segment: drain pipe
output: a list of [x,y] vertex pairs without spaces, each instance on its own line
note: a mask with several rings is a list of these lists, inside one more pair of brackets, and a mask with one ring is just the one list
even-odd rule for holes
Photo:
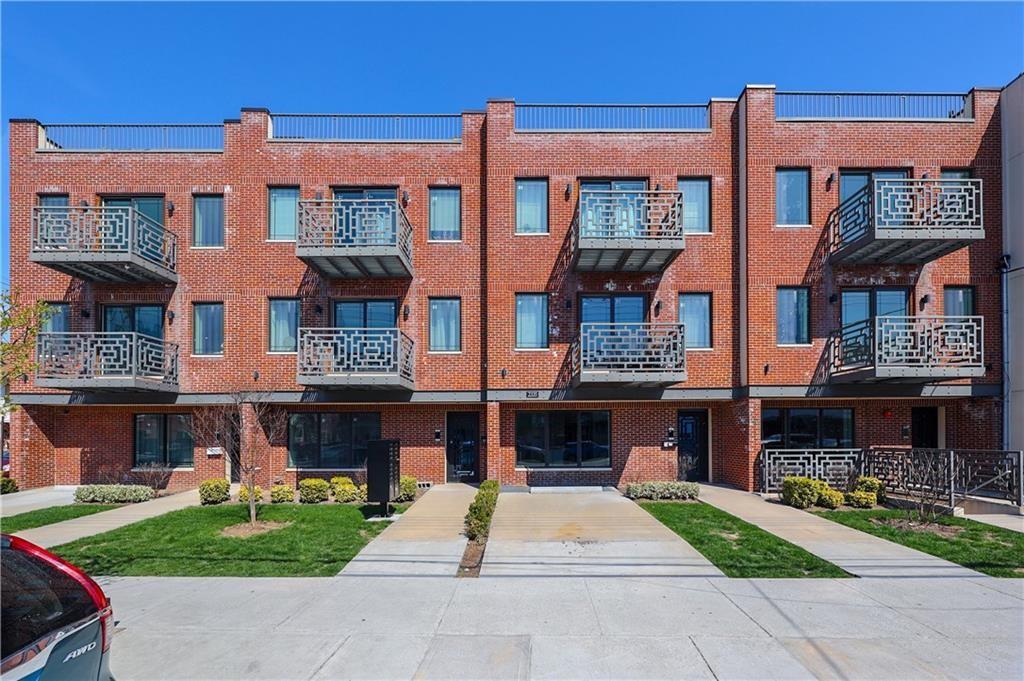
[[1009,429],[1010,415],[1008,411],[1010,403],[1010,394],[1011,390],[1010,379],[1009,317],[1008,284],[1008,277],[1010,270],[1010,254],[1004,254],[1001,258],[1000,266],[1001,276],[1001,315],[1002,325],[1001,329],[1002,347],[1002,395],[1003,401],[1002,412],[1002,449],[1006,451],[1009,447]]

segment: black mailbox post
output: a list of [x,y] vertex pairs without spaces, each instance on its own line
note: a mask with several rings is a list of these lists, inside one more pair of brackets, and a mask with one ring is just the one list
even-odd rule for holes
[[400,440],[372,440],[368,442],[367,459],[367,501],[381,503],[382,515],[388,515],[388,504],[399,496],[400,466]]

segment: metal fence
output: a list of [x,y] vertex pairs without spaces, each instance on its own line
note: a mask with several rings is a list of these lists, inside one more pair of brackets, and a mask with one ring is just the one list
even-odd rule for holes
[[412,381],[414,377],[414,342],[397,328],[301,328],[299,332],[298,375],[302,377],[326,377],[334,375],[366,374],[392,375]]
[[398,115],[376,114],[270,114],[271,129],[269,137],[274,140],[364,142],[459,142],[462,136],[462,116],[458,114],[408,114]]
[[863,473],[881,479],[890,493],[911,495],[928,493],[954,507],[959,497],[976,496],[1007,500],[1024,507],[1024,488],[1022,484],[1022,470],[1024,466],[1024,452],[1000,450],[900,448],[896,447],[872,447],[864,451]]
[[41,137],[39,150],[50,151],[222,151],[224,146],[224,126],[215,124],[111,124],[43,125],[44,133]]
[[62,333],[46,332],[37,335],[37,362],[36,377],[42,379],[73,380],[94,379],[144,378],[171,385],[178,384],[178,345],[158,338],[134,332],[110,332]]
[[828,120],[832,119],[875,120],[973,120],[971,94],[947,93],[867,93],[847,92],[843,93],[799,92],[789,92],[775,93],[776,120]]
[[96,206],[78,207],[56,206],[34,206],[33,212],[32,252],[50,252],[99,254],[132,253],[173,271],[176,267],[177,237],[161,225],[136,209],[125,206]]
[[845,325],[830,338],[829,364],[833,373],[869,367],[882,368],[932,369],[983,367],[984,318],[980,316],[922,316],[882,316]]
[[299,220],[297,243],[298,247],[341,248],[348,246],[365,246],[398,247],[411,261],[412,253],[412,227],[398,199],[337,199],[333,200],[304,200],[299,202]]
[[626,131],[669,132],[704,130],[710,128],[707,105],[643,105],[639,104],[619,105],[577,104],[516,104],[515,109],[515,131],[547,131],[597,131],[620,132]]
[[760,478],[758,486],[763,493],[780,492],[783,478],[791,476],[807,477],[827,481],[830,485],[844,490],[851,478],[860,474],[862,462],[862,450],[855,448],[781,449],[762,448],[758,467]]
[[684,324],[671,323],[583,323],[573,356],[576,373],[590,371],[638,373],[686,372],[685,336]]
[[579,238],[613,239],[617,238],[638,239],[684,239],[682,215],[682,195],[679,191],[656,190],[639,191],[619,190],[587,190],[580,193],[577,213],[575,217]]

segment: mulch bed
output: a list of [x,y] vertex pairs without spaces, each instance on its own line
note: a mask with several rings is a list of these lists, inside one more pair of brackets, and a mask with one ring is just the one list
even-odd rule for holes
[[945,525],[937,523],[923,523],[919,521],[902,518],[898,519],[890,518],[885,519],[870,519],[873,524],[895,528],[895,529],[934,534],[943,537],[955,537],[965,530],[963,526]]
[[291,522],[266,521],[257,521],[254,525],[248,522],[232,525],[224,528],[220,533],[221,536],[231,538],[246,538],[285,528],[291,525]]
[[480,570],[485,549],[486,541],[470,540],[467,545],[462,558],[457,575],[459,577],[468,577],[472,578],[479,577]]

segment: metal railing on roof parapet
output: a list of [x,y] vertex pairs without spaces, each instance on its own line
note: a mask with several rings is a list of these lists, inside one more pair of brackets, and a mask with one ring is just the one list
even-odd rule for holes
[[709,126],[708,105],[640,104],[607,105],[599,104],[515,104],[515,131],[548,131],[629,132],[633,131],[654,132],[669,132],[707,130]]
[[846,92],[798,92],[791,91],[775,93],[776,120],[889,120],[934,121],[973,121],[972,98],[970,93],[870,93]]
[[462,136],[462,116],[457,114],[270,114],[269,138],[274,140],[295,141],[372,142],[459,142]]
[[42,126],[38,149],[44,151],[94,151],[101,152],[184,151],[222,151],[224,144],[224,126],[220,124],[60,124]]

